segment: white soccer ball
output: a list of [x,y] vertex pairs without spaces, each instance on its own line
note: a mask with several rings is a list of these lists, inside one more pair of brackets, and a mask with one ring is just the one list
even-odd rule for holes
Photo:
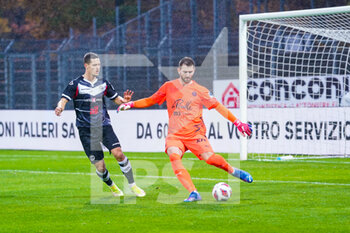
[[227,184],[223,182],[220,182],[215,185],[212,191],[212,196],[218,201],[226,201],[230,198],[232,194],[232,190],[231,187]]

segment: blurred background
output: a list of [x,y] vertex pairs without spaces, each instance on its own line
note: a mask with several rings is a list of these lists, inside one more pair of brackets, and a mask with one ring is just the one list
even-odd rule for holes
[[[192,56],[199,66],[208,53],[218,35],[225,26],[228,30],[228,40],[229,66],[238,67],[238,44],[239,14],[307,9],[348,5],[350,1],[344,0],[169,0],[93,0],[89,1],[69,0],[48,0],[44,1],[32,0],[0,0],[0,109],[54,109],[60,97],[63,90],[70,80],[74,79],[84,72],[82,57],[86,52],[91,51],[101,54],[144,54],[155,66],[147,67],[103,67],[103,74],[115,87],[120,93],[127,89],[131,89],[135,91],[134,99],[147,97],[168,79],[159,71],[158,66],[176,66],[179,59],[185,56]],[[238,77],[238,68],[236,74],[228,74],[227,78]],[[110,108],[115,108],[112,103],[108,103]]]

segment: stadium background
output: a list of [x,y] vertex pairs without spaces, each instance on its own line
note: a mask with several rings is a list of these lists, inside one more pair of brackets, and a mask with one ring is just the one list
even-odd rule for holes
[[[36,39],[29,31],[21,34],[3,30],[0,35],[0,85],[4,88],[0,88],[0,109],[28,109],[47,110],[54,109],[62,91],[69,81],[83,73],[82,56],[88,51],[93,51],[100,54],[143,54],[155,65],[150,67],[111,67],[103,69],[103,75],[113,83],[119,93],[129,88],[135,91],[134,99],[150,96],[167,78],[159,71],[158,66],[176,66],[179,59],[184,56],[192,56],[197,64],[201,64],[222,29],[227,26],[228,32],[229,66],[238,67],[238,16],[241,14],[305,9],[346,5],[348,1],[332,0],[315,1],[255,0],[244,1],[224,0],[201,1],[191,0],[150,1],[134,0],[132,1],[110,1],[103,11],[96,15],[87,14],[85,21],[90,21],[83,27],[77,22],[73,23],[65,33],[56,33],[54,37]],[[221,79],[238,78],[238,68],[237,73],[229,74]],[[4,8],[2,11],[5,19],[11,9]],[[33,7],[40,8],[40,3],[32,2]],[[98,1],[90,4],[89,8],[99,4]],[[77,7],[78,13],[84,10]],[[25,13],[27,9],[22,9],[21,14]],[[114,108],[111,102],[108,108]],[[70,110],[73,105],[68,104]],[[163,108],[157,106],[153,108]]]
[[[187,154],[183,160],[203,198],[202,202],[185,204],[181,202],[188,194],[175,177],[165,153],[125,152],[132,163],[137,183],[147,191],[147,197],[140,199],[128,194],[125,199],[114,198],[96,175],[94,167],[90,167],[77,138],[77,151],[65,151],[22,150],[23,144],[46,146],[44,138],[23,137],[11,143],[21,148],[14,150],[0,149],[0,232],[173,232],[195,233],[216,232],[350,232],[350,205],[349,158],[274,160],[238,160],[239,155],[220,153],[233,165],[251,173],[255,179],[252,184],[240,182],[218,169],[204,163],[191,154]],[[67,121],[74,130],[74,111],[66,112],[60,119],[53,115],[53,111],[64,87],[70,80],[83,73],[82,56],[88,51],[111,54],[143,54],[154,64],[150,67],[111,67],[104,70],[104,74],[120,92],[127,88],[135,90],[135,98],[145,97],[154,92],[167,78],[158,70],[158,66],[176,65],[179,58],[190,55],[200,65],[223,28],[227,26],[229,38],[229,65],[238,68],[238,18],[239,14],[295,10],[348,5],[348,1],[314,0],[173,0],[77,1],[56,0],[38,1],[21,0],[15,1],[0,0],[0,99],[1,119],[13,128],[17,117],[22,124],[28,117],[34,124],[39,121],[49,124],[51,117],[65,125],[68,135]],[[56,29],[39,35],[33,30],[16,26],[17,21],[23,20],[26,10],[18,6],[25,3],[33,7],[27,11],[38,16],[44,15],[43,26],[51,19],[46,14],[46,4],[61,4],[66,7],[57,8],[57,15],[73,5],[77,11],[68,22],[57,21]],[[229,183],[237,196],[226,203],[218,203],[211,196],[211,190],[215,184],[223,181]],[[113,157],[105,153],[105,160],[115,182],[122,185],[125,180]],[[65,150],[74,139],[67,137],[56,146]],[[121,139],[139,147],[140,143],[128,138],[132,134],[122,133]],[[135,110],[120,114],[127,119]],[[84,23],[75,19],[80,17],[85,17]],[[0,138],[0,144],[6,144],[4,138]],[[319,116],[312,116],[312,120],[318,121]],[[162,195],[167,202],[158,201]],[[81,11],[92,13],[80,16]],[[109,107],[112,111],[116,107],[110,103]],[[151,110],[137,110],[153,114]],[[136,123],[136,116],[129,120]],[[127,193],[127,183],[123,189]],[[16,15],[15,21],[10,16]],[[238,143],[235,137],[232,142]],[[37,13],[41,9],[44,14]]]

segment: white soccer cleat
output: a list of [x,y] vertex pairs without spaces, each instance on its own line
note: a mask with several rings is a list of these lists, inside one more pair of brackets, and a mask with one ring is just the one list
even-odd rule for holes
[[144,190],[143,190],[135,184],[134,183],[131,187],[132,192],[138,197],[142,197],[146,196],[146,194]]
[[123,191],[119,189],[116,185],[116,184],[113,183],[113,184],[114,185],[110,186],[109,187],[112,193],[115,197],[119,197],[124,196],[124,195]]

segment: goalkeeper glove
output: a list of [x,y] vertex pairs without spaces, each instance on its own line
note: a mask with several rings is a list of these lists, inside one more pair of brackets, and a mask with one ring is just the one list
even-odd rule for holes
[[120,110],[121,111],[127,110],[134,107],[134,102],[132,101],[130,102],[124,103],[119,106],[117,110],[117,114]]
[[239,119],[235,120],[233,124],[234,124],[243,136],[245,136],[245,133],[248,137],[249,136],[252,134],[252,126],[249,124],[243,123],[239,120],[237,120]]

